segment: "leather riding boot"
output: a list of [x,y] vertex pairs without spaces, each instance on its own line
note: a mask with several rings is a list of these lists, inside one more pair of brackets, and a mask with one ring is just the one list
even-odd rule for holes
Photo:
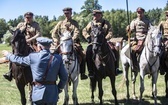
[[166,66],[165,61],[166,56],[165,52],[163,52],[160,58],[160,68],[159,66],[160,71],[160,75],[164,75],[165,73]]
[[88,78],[86,74],[85,76],[85,61],[86,60],[82,59],[80,66],[81,79],[82,80],[87,79]]
[[13,80],[12,79],[12,68],[11,67],[12,63],[10,61],[9,68],[9,72],[3,75],[5,79],[7,79],[9,81]]
[[133,67],[133,71],[137,71],[138,69],[138,65],[139,67],[137,59],[136,52],[132,51],[131,55],[132,59]]

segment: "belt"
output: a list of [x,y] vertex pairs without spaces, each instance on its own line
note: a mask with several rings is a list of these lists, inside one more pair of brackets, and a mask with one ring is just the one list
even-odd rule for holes
[[56,85],[56,81],[37,81],[39,82],[35,81],[34,80],[33,85]]
[[146,31],[138,31],[135,33],[145,34],[148,32]]

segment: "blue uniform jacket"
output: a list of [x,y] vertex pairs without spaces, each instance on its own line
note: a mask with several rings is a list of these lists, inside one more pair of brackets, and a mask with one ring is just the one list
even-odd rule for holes
[[[56,81],[58,76],[59,78],[59,83],[58,81],[57,85],[44,85],[36,86],[38,85],[33,86],[32,100],[34,100],[35,101],[39,94],[36,94],[36,90],[38,92],[40,89],[45,88],[44,94],[43,97],[43,102],[50,103],[56,103],[58,100],[58,88],[63,89],[66,83],[68,76],[66,69],[65,69],[62,61],[62,57],[59,55],[55,54],[49,68],[48,73],[46,77],[46,81]],[[28,56],[24,57],[17,56],[12,54],[9,54],[5,57],[12,62],[21,64],[22,65],[26,66],[30,66],[32,71],[33,81],[43,81],[43,77],[45,73],[46,69],[46,68],[48,65],[49,60],[51,55],[49,51],[50,50],[41,50],[40,52],[34,53],[30,53]],[[42,94],[44,93],[39,92]]]

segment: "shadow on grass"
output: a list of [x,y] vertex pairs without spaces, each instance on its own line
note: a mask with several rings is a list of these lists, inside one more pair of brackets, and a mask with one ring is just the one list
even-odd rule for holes
[[[120,99],[122,100],[118,100],[119,105],[153,105],[153,103],[151,103],[148,101],[143,99],[141,103],[140,103],[138,99],[132,99],[128,100],[124,99]],[[158,97],[158,105],[168,105],[168,99],[164,97]],[[115,104],[114,100],[104,100],[103,103],[103,105],[115,105]],[[99,105],[99,103],[93,103],[89,102],[91,103],[87,102],[89,103],[81,103],[78,105]],[[147,96],[144,97],[152,98],[153,97]],[[159,102],[160,99],[160,104]],[[74,104],[69,104],[72,105]]]
[[[131,100],[122,99],[118,100],[119,105],[153,105],[153,103],[151,103],[147,100],[149,99],[154,101],[152,96],[145,95],[143,98],[142,102],[140,103],[138,99],[129,99]],[[168,98],[167,98],[164,96],[158,96],[157,100],[158,104],[156,105],[168,105]],[[115,101],[113,100],[103,100],[103,105],[115,105]],[[86,103],[79,103],[79,105],[99,105],[99,103],[98,102],[94,103],[88,102]],[[72,105],[74,104],[70,104],[68,105]]]

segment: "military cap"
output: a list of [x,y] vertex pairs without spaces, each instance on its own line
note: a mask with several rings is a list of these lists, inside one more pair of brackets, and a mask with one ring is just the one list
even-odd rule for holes
[[139,11],[145,12],[145,11],[142,7],[138,7],[137,9],[137,13]]
[[40,44],[44,46],[50,46],[50,45],[52,42],[52,40],[48,38],[44,37],[38,37],[37,39],[36,37],[37,43],[38,44]]
[[24,15],[24,17],[32,17],[34,14],[31,12],[26,12]]
[[67,7],[63,9],[63,11],[64,13],[70,11],[71,13],[72,9],[73,8]]
[[102,11],[98,10],[93,10],[93,14],[102,14]]

